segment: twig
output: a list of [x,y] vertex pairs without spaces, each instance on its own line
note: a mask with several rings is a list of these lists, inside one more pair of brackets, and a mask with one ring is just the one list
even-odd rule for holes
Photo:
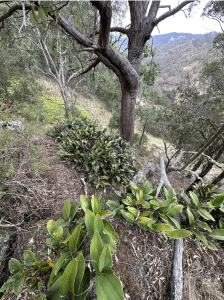
[[192,171],[188,169],[186,169],[184,170],[192,174],[193,175],[199,180],[203,183],[204,183],[203,179],[197,174],[197,172]]
[[87,187],[86,183],[84,179],[85,178],[80,178],[81,182],[83,183],[84,187],[85,196],[88,198]]

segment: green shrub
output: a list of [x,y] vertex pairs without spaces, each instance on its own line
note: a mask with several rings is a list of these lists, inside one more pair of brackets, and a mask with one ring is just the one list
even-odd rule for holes
[[84,172],[86,181],[93,181],[97,188],[100,186],[119,183],[128,184],[133,177],[135,170],[133,164],[133,159],[134,151],[128,143],[124,141],[117,135],[106,135],[106,129],[101,130],[96,123],[86,118],[83,119],[79,118],[71,118],[56,126],[47,133],[58,141],[60,145],[60,149],[59,153],[61,156],[69,161],[70,166],[73,166],[76,162],[80,168],[80,172]]
[[86,118],[91,120],[92,119],[90,114],[83,108],[78,106],[77,105],[74,109],[73,116],[77,117]]
[[[135,133],[134,136],[134,144],[135,146],[139,146],[140,141],[142,134],[138,133]],[[146,143],[146,145],[149,141],[149,138],[145,135],[144,134],[143,141],[142,145]]]
[[[224,241],[224,232],[222,220],[224,209],[223,205],[224,201],[224,194],[219,194],[216,192],[211,192],[213,186],[209,185],[205,187],[200,187],[192,192],[191,190],[187,196],[183,191],[177,200],[172,189],[167,190],[163,186],[163,191],[165,200],[159,202],[156,197],[157,193],[157,189],[149,188],[149,183],[147,180],[142,187],[137,187],[132,181],[129,188],[132,192],[124,193],[117,191],[115,192],[118,202],[112,201],[111,200],[107,201],[107,205],[113,209],[113,215],[117,218],[123,217],[130,222],[136,222],[140,228],[146,231],[152,230],[162,232],[167,239],[167,237],[177,239],[189,236],[195,237],[205,246],[212,250],[217,250],[216,246],[205,238],[207,237]],[[179,223],[175,218],[176,214],[180,214],[182,221],[182,229]],[[217,221],[213,216],[213,211],[214,211],[219,213]]]
[[[12,275],[5,284],[1,287],[0,292],[5,292],[6,297],[14,294],[18,295],[25,285],[27,292],[35,292],[36,295],[29,298],[38,300],[49,299],[49,300],[68,299],[68,295],[70,295],[69,299],[83,300],[87,297],[91,284],[91,277],[96,276],[95,285],[98,300],[107,300],[111,299],[110,295],[112,292],[114,300],[124,300],[124,295],[121,283],[118,277],[116,277],[111,269],[113,264],[112,253],[116,251],[116,247],[115,240],[119,238],[112,225],[106,220],[101,218],[111,215],[111,211],[101,211],[101,204],[99,199],[95,196],[90,200],[81,194],[80,199],[84,217],[81,215],[77,218],[79,207],[78,202],[71,205],[69,200],[66,201],[63,208],[63,218],[59,218],[57,221],[49,220],[47,224],[47,229],[50,235],[47,241],[48,245],[39,253],[44,256],[50,252],[49,259],[38,261],[32,251],[28,250],[24,251],[24,265],[14,258],[9,261],[9,269]],[[89,260],[94,270],[92,272],[88,264]]]
[[[63,121],[63,120],[65,116],[65,111],[64,102],[62,99],[55,97],[50,97],[50,99],[46,99],[45,97],[44,104],[44,117],[46,122],[49,123],[55,123]],[[57,103],[61,105],[59,105],[55,104]],[[54,101],[55,103],[51,102]]]

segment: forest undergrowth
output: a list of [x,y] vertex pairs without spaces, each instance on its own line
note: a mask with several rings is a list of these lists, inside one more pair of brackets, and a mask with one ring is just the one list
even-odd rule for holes
[[[45,135],[46,131],[54,125],[47,122],[43,124],[22,120],[26,128],[24,133],[1,131],[1,174],[5,174],[1,179],[1,199],[0,214],[3,222],[14,230],[16,234],[11,247],[14,257],[21,260],[24,250],[32,250],[38,260],[40,256],[40,251],[45,245],[45,240],[48,235],[46,228],[47,220],[58,218],[66,200],[76,203],[80,201],[80,196],[85,193],[84,185],[81,180],[82,176],[77,172],[75,167],[69,169],[65,162],[58,155],[58,144],[53,140]],[[122,282],[126,299],[152,300],[159,299],[169,300],[169,281],[171,274],[173,240],[164,239],[159,233],[142,231],[136,224],[131,224],[125,220],[110,220],[120,238],[117,242],[117,249],[114,266],[115,274],[119,276]],[[222,300],[224,293],[223,286],[223,253],[218,256],[212,251],[199,245],[198,241],[187,238],[185,243],[184,268],[184,289],[183,300],[192,299]],[[139,168],[150,162],[155,169],[154,175],[148,180],[158,183],[160,174],[158,150],[164,149],[162,140],[149,136],[149,143],[142,148],[136,147],[136,157],[139,162]],[[104,105],[94,96],[89,97],[85,94],[76,94],[76,105],[86,110],[91,116],[102,128],[108,126],[109,120],[112,114],[106,110]],[[97,195],[101,201],[102,208],[107,210],[106,201],[114,198],[114,190],[110,186],[99,190],[87,183],[88,196]],[[168,175],[173,188],[178,192],[189,185],[192,180],[173,172]],[[40,82],[48,97],[60,98],[60,94],[55,84],[41,77]],[[28,294],[23,289],[16,299],[28,299]],[[95,294],[93,289],[89,295],[89,299]],[[223,251],[217,243],[218,250]],[[5,271],[5,279],[9,274]]]

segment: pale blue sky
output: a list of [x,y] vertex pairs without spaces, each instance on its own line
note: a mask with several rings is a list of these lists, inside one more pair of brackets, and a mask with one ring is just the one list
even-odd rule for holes
[[[156,27],[151,35],[164,34],[174,32],[178,32],[198,34],[202,34],[211,32],[215,31],[217,32],[221,32],[220,26],[217,21],[212,20],[207,18],[202,19],[200,16],[203,10],[203,8],[209,0],[201,0],[197,7],[194,8],[191,14],[190,18],[186,18],[183,12],[181,11],[170,17],[164,20],[158,25],[159,31]],[[161,0],[161,5],[171,5],[172,9],[184,0]],[[125,26],[130,23],[130,17],[127,17],[123,25]],[[166,12],[169,8],[160,9],[160,14]]]
[[[190,18],[186,18],[183,12],[179,12],[163,21],[159,25],[159,31],[155,28],[153,32],[153,35],[169,33],[170,32],[180,32],[197,34],[200,33],[202,34],[214,31],[220,32],[221,30],[218,22],[207,18],[202,19],[200,16],[202,12],[202,9],[209,0],[201,0],[201,3],[196,7],[193,10]],[[176,0],[162,0],[161,3],[163,5],[167,4],[171,4],[171,8],[176,7],[180,1]],[[166,9],[160,9],[162,13],[166,11]]]

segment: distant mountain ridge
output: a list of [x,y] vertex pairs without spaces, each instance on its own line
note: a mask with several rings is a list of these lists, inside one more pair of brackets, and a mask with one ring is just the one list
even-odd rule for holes
[[[215,32],[213,32],[205,34],[199,34],[183,33],[179,33],[174,32],[170,33],[152,36],[152,39],[151,39],[147,42],[151,44],[153,43],[153,46],[157,46],[175,43],[178,43],[190,41],[199,39],[204,36],[206,36],[212,43],[212,41],[215,37],[218,34]],[[121,50],[126,52],[128,47],[128,39],[125,37],[121,37],[119,41],[117,41],[117,45],[121,47]]]
[[[190,34],[181,34],[183,33],[176,34],[172,33],[165,35],[159,37],[164,39],[157,40],[157,42],[168,42],[164,44],[158,44],[156,47],[156,54],[154,60],[160,64],[161,72],[157,78],[155,86],[165,92],[170,92],[176,89],[177,85],[181,82],[185,80],[187,76],[190,76],[192,82],[197,86],[199,85],[199,74],[204,64],[210,61],[211,57],[208,53],[209,50],[212,49],[212,43],[214,39],[217,34],[218,33],[214,32],[203,34],[196,38],[192,38],[198,35]],[[144,59],[145,62],[149,61],[151,57]],[[182,37],[187,38],[183,41],[181,41]]]
[[[181,33],[171,32],[173,33],[169,33],[160,35],[156,35],[152,36],[152,40],[149,41],[151,44],[153,39],[153,44],[154,46],[176,42],[184,42],[190,40],[196,39],[201,37],[204,34],[197,34],[185,33]],[[216,32],[212,32],[207,34],[214,38],[217,33]]]

